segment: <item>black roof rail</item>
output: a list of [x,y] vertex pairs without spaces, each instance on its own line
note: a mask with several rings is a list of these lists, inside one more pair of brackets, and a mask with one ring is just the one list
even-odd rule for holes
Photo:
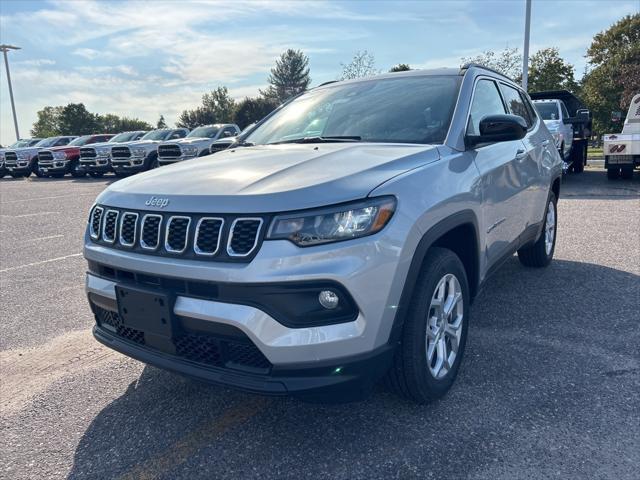
[[465,71],[472,67],[480,68],[491,72],[499,75],[513,82],[513,80],[504,74],[496,70],[481,64],[470,62],[468,62],[463,65],[460,69],[459,75],[464,75]]
[[321,84],[314,88],[316,88],[321,87],[330,84],[335,83],[341,81],[339,80],[330,80],[332,81],[328,81]]

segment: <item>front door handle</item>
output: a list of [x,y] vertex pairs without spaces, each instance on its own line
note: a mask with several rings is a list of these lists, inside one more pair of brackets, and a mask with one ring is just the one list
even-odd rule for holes
[[542,146],[546,146],[545,147],[549,145],[550,143],[550,141],[548,140],[546,140],[542,142]]
[[516,152],[515,158],[518,160],[522,159],[526,157],[527,153],[524,149],[518,149]]

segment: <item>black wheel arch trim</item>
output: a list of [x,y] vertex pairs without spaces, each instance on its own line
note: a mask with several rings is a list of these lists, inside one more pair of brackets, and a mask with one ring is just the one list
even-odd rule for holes
[[475,232],[475,267],[474,278],[469,277],[470,291],[470,296],[472,300],[479,288],[479,264],[480,254],[478,221],[475,213],[471,210],[462,210],[442,220],[428,230],[423,236],[415,250],[404,284],[400,300],[391,330],[388,343],[396,343],[400,341],[402,331],[405,319],[409,312],[409,307],[416,283],[428,251],[439,239],[454,229],[467,225],[472,225]]

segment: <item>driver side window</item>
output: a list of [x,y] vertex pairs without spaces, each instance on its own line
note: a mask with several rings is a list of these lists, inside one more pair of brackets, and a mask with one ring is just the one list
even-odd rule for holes
[[480,135],[479,125],[482,118],[488,115],[505,114],[505,109],[497,86],[495,82],[490,80],[482,79],[477,82],[469,115],[467,130],[467,135]]

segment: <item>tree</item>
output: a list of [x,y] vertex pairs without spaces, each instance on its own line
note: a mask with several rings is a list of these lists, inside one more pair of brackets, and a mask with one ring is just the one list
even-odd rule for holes
[[399,63],[391,68],[391,69],[388,71],[392,73],[395,72],[407,71],[411,70],[410,66],[407,64],[403,63]]
[[342,71],[340,79],[342,80],[360,78],[374,75],[379,72],[375,69],[375,57],[366,50],[365,49],[364,51],[359,51],[355,53],[351,61],[347,64],[341,63]]
[[638,73],[640,62],[640,14],[626,16],[614,24],[608,29],[595,35],[587,53],[590,70],[583,80],[583,88],[582,93],[583,99],[592,112],[593,116],[593,130],[599,134],[618,131],[621,125],[611,121],[611,112],[616,111],[622,111],[623,115],[629,107],[631,98],[640,88],[640,77]]
[[507,47],[499,53],[488,50],[474,57],[464,57],[461,59],[463,65],[467,63],[476,63],[493,69],[514,80],[517,80],[521,74],[522,56],[519,52],[518,48],[511,48]]
[[63,107],[59,106],[58,107],[46,106],[43,109],[37,112],[37,121],[32,125],[31,134],[34,137],[44,138],[58,135],[60,130],[59,125],[60,113]]
[[278,104],[274,99],[259,97],[254,98],[246,97],[237,104],[233,116],[233,122],[237,124],[242,129],[246,128],[249,125],[260,120],[277,108]]
[[309,59],[301,50],[287,49],[276,61],[275,67],[271,69],[271,72],[268,79],[269,87],[260,93],[266,98],[276,100],[278,104],[282,103],[294,96],[306,91],[311,81],[309,66]]
[[152,130],[153,126],[147,122],[136,118],[121,117],[111,114],[103,115],[99,115],[99,121],[101,126],[98,130],[102,132],[108,132],[112,133],[139,130]]
[[193,110],[184,110],[180,115],[176,124],[179,127],[192,129],[198,126],[217,123],[227,123],[231,121],[235,107],[235,101],[230,96],[227,87],[218,87],[217,89],[203,95],[202,100],[202,105]]
[[166,124],[164,116],[161,114],[156,124],[157,129],[163,129],[167,128],[167,124]]
[[59,135],[85,135],[95,133],[98,128],[98,123],[95,114],[90,113],[82,103],[71,103],[61,108],[59,119]]
[[540,50],[530,57],[529,63],[528,90],[534,92],[565,89],[573,92],[577,92],[578,86],[574,78],[574,69],[573,65],[567,62],[560,57],[558,49],[554,47]]

